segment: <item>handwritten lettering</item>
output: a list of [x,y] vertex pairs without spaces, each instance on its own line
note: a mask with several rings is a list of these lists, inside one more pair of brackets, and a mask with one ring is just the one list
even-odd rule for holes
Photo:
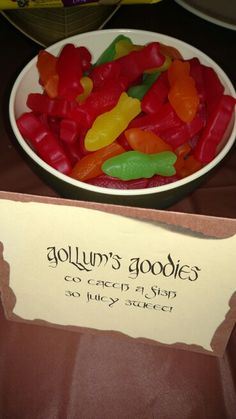
[[66,290],[65,293],[66,296],[69,297],[80,297],[80,293],[76,291],[74,291]]
[[[103,253],[91,251],[86,251],[77,246],[73,247],[69,245],[68,246],[60,247],[53,246],[47,247],[47,259],[50,268],[55,268],[65,263],[69,264],[73,270],[63,277],[65,282],[72,287],[79,288],[79,290],[65,290],[65,296],[74,299],[78,299],[86,304],[102,304],[109,308],[113,308],[118,302],[123,304],[127,307],[166,313],[172,313],[174,309],[170,302],[177,298],[177,291],[166,286],[161,286],[160,279],[179,280],[189,282],[193,282],[198,280],[201,268],[175,257],[169,253],[156,260],[146,259],[139,257],[129,257],[125,260],[124,258],[113,252]],[[97,279],[96,270],[108,267],[109,277],[104,279]],[[126,273],[123,269],[114,281],[112,274],[113,270],[118,271],[123,264],[126,269]],[[153,276],[158,283],[149,283]],[[80,271],[79,275],[74,274],[75,267]],[[125,274],[127,281],[121,281]],[[133,280],[139,278],[139,283]],[[142,297],[140,300],[138,294]],[[94,271],[91,275],[90,271]]]
[[146,292],[145,293],[145,288],[142,286],[137,286],[135,290],[136,292],[140,292],[146,299],[152,299],[158,296],[165,297],[166,297],[169,299],[175,298],[177,294],[177,292],[173,290],[170,290],[162,289],[156,285],[154,285],[150,287],[150,289]]
[[128,291],[130,287],[129,284],[125,283],[122,283],[107,281],[92,279],[90,279],[87,281],[89,285],[92,285],[104,288],[111,288],[118,289],[122,291]]
[[96,302],[100,302],[108,304],[109,307],[113,307],[113,305],[119,301],[119,298],[115,297],[115,298],[99,295],[101,294],[93,294],[89,292],[87,292],[87,302],[91,302],[92,301]]
[[67,246],[67,247],[58,248],[55,246],[47,247],[47,258],[50,267],[55,268],[57,267],[59,263],[64,263],[66,262],[73,265],[81,271],[85,271],[89,272],[96,268],[103,267],[110,263],[110,267],[115,270],[119,269],[120,265],[121,257],[113,252],[105,253],[96,252],[92,251],[87,252],[82,250],[78,247]]
[[67,275],[64,277],[65,281],[70,282],[80,283],[82,280],[82,279],[76,276],[76,277],[68,275]]
[[146,309],[151,309],[159,311],[167,312],[171,312],[173,308],[172,306],[163,305],[157,304],[148,303],[143,301],[131,300],[126,300],[125,303],[126,306],[139,308]]
[[181,260],[174,261],[169,253],[167,257],[167,262],[155,261],[153,262],[147,259],[141,260],[139,257],[130,259],[131,262],[129,266],[129,277],[135,279],[141,274],[151,274],[155,276],[161,275],[166,278],[170,278],[171,277],[177,279],[192,281],[197,281],[200,269],[200,268],[196,266],[191,266],[187,264],[181,265]]

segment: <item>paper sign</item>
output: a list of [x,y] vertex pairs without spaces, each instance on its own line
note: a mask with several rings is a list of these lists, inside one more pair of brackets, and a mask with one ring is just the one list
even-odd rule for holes
[[0,240],[2,244],[1,277],[2,298],[7,318],[71,328],[81,331],[113,333],[150,342],[219,355],[223,353],[236,318],[236,266],[234,262],[236,251],[236,232],[227,237],[213,237],[178,226],[161,222],[158,216],[166,212],[150,210],[149,218],[143,216],[143,210],[129,208],[129,213],[120,207],[108,206],[104,212],[101,204],[94,208],[83,203],[52,199],[44,199],[8,194],[0,198]]

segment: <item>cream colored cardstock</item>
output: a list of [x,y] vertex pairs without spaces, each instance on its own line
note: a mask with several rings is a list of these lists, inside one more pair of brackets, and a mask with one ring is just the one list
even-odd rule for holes
[[180,343],[184,345],[196,345],[206,351],[213,352],[211,343],[215,333],[224,320],[230,308],[229,302],[236,290],[236,266],[234,262],[236,251],[236,235],[222,239],[208,237],[158,223],[100,211],[92,209],[38,202],[20,202],[3,199],[0,203],[0,240],[3,245],[3,257],[10,267],[9,285],[16,298],[13,314],[26,321],[41,320],[53,325],[74,326],[102,331],[111,331],[118,332],[133,338],[142,338],[169,345]]

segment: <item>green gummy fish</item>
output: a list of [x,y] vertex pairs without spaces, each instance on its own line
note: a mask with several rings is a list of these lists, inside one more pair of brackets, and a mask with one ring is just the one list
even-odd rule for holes
[[172,151],[164,151],[159,153],[153,154],[148,154],[137,151],[128,151],[113,157],[104,162],[102,166],[102,171],[106,174],[110,176],[118,178],[122,180],[128,180],[144,178],[150,178],[155,175],[167,176],[171,176],[176,173],[174,165],[176,161],[177,157]]

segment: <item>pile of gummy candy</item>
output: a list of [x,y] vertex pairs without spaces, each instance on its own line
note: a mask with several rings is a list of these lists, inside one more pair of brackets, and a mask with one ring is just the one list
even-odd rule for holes
[[22,114],[17,120],[17,125],[24,139],[46,163],[62,173],[80,181],[107,188],[130,189],[153,187],[176,181],[192,174],[214,159],[232,117],[236,101],[233,97],[224,93],[224,87],[214,69],[202,64],[198,58],[184,59],[176,48],[155,41],[144,45],[135,45],[130,38],[121,34],[116,37],[103,52],[94,64],[88,48],[67,43],[56,56],[46,50],[40,50],[37,59],[37,67],[42,93],[29,93],[27,100],[28,111]]

